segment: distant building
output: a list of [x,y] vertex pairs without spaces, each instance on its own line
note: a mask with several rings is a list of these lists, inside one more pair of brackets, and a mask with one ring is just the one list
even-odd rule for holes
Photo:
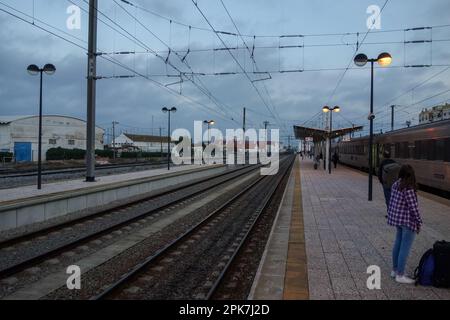
[[[115,138],[115,144],[111,144],[113,148],[125,151],[126,150],[138,150],[146,152],[161,152],[161,148],[163,153],[167,153],[167,145],[168,139],[165,135],[164,137],[149,135],[142,135],[123,133]],[[170,146],[171,150],[175,145],[172,141]]]
[[448,119],[450,119],[450,104],[444,104],[446,105],[441,105],[433,107],[430,109],[423,109],[421,113],[419,115],[419,124],[427,123]]
[[[12,152],[16,161],[37,161],[38,157],[38,144],[39,116],[0,116],[0,151]],[[48,115],[44,115],[42,119],[42,155],[44,161],[47,149],[59,147],[70,149],[86,149],[86,122],[83,120],[66,116]],[[95,149],[103,149],[103,143],[104,129],[97,127],[96,132]]]

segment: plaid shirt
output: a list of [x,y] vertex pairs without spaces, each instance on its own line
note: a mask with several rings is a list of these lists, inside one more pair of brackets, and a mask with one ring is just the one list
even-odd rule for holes
[[397,180],[393,185],[391,189],[391,195],[388,212],[388,224],[392,226],[405,226],[409,228],[414,231],[418,231],[422,225],[422,221],[421,217],[419,213],[417,195],[414,189],[409,189],[399,190],[400,180]]

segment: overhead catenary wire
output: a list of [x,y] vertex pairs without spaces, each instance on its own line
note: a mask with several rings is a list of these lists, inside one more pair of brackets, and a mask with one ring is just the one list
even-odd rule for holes
[[[97,12],[115,25],[124,32],[119,31],[107,23],[100,19],[98,20],[100,21],[115,31],[120,33],[120,34],[128,39],[134,43],[154,54],[158,58],[164,62],[167,65],[171,66],[178,74],[182,74],[184,72],[179,69],[168,60],[164,57],[160,55],[154,50],[148,46],[143,42],[129,32],[97,8],[96,7]],[[220,109],[218,110],[222,113],[221,118],[235,122],[234,118],[226,118],[229,116],[222,112],[224,111]],[[123,78],[128,76],[123,76],[121,77],[104,77],[107,78]],[[157,35],[152,32],[154,36],[162,41]],[[87,4],[88,3],[86,0],[82,0]],[[209,107],[207,108],[210,110],[214,110]],[[74,1],[66,0],[72,3]],[[215,110],[214,113],[219,114]],[[126,35],[123,34],[125,31]]]
[[[223,7],[231,21],[237,32],[245,47],[249,53],[254,69],[256,72],[260,72],[260,70],[255,59],[254,54],[254,50],[251,50],[242,36],[240,31],[238,27],[226,6],[223,0],[220,0],[221,3]],[[275,112],[275,118],[284,128],[286,131],[286,126],[282,124],[278,114],[271,98],[271,96],[264,82],[263,81],[263,86],[271,104],[272,104],[272,108]],[[257,81],[261,80],[262,79],[258,79]],[[252,81],[253,83],[256,81]],[[269,75],[270,77],[270,72]]]
[[[242,66],[240,63],[230,50],[227,50],[227,51],[233,59],[238,67],[241,69],[245,76],[249,81],[252,87],[254,88],[258,95],[261,100],[271,114],[275,116],[267,103],[263,97],[260,91],[252,81],[252,80],[246,71]],[[220,41],[224,47],[228,47],[227,46],[223,39],[222,39],[217,31],[203,12],[198,6],[197,2],[193,0],[191,1],[208,24],[213,31],[214,31],[216,36]]]
[[[165,85],[140,73],[137,71],[110,57],[99,56],[104,60],[114,64],[140,77],[144,78],[173,95],[200,106],[216,114],[221,118],[225,120],[230,120],[224,117],[214,109],[194,99],[184,95],[180,94],[172,89],[165,87]],[[50,30],[38,25],[23,18],[7,10],[0,8],[0,11],[5,13],[30,25],[56,37],[81,49],[87,53],[87,48]],[[20,10],[14,10],[22,14]]]
[[[191,67],[185,58],[175,50],[172,48],[170,43],[168,44],[158,36],[145,25],[122,6],[115,0],[114,3],[127,13],[132,19],[141,26],[165,46],[169,49],[167,57],[165,61],[167,63],[169,60],[170,52],[173,52],[179,60],[191,70],[192,74],[195,74]],[[237,116],[227,114],[229,109],[232,109],[227,106],[223,108],[217,98],[208,90],[203,82],[199,81],[200,85],[196,84],[194,80],[187,77],[187,80],[191,82],[195,86],[211,100],[220,110],[225,115],[230,117],[232,121],[238,123],[234,118]],[[182,81],[183,72],[179,71],[181,80]],[[170,28],[172,24],[172,20],[170,20]],[[170,40],[171,42],[171,35]]]
[[[450,89],[446,89],[446,90],[440,92],[427,97],[417,102],[407,105],[405,105],[395,110],[400,111],[413,106],[419,105],[426,101],[430,100],[434,98],[445,94],[449,92],[450,92]],[[379,120],[389,116],[388,114],[379,118]]]
[[[360,49],[368,35],[372,29],[373,28],[369,28],[366,33],[363,39],[362,39],[354,53],[353,53],[351,58],[346,69],[344,71],[339,78],[336,85],[331,94],[326,104],[328,105],[332,99],[333,99],[336,92],[343,80],[352,63],[358,50]],[[387,4],[388,4],[389,0],[385,0],[385,2],[377,16],[372,23],[371,27],[373,26],[376,20],[380,16]]]
[[[309,72],[315,71],[319,71],[332,70],[331,68],[329,69],[324,69],[320,70],[318,69],[306,70],[305,72],[311,71]],[[187,76],[192,76],[196,75],[195,73],[191,73],[191,74],[186,73]],[[73,42],[82,41],[86,42],[84,40],[80,39],[76,40],[75,38],[76,41]],[[66,33],[68,36],[73,37],[71,34]],[[38,20],[33,20],[33,24],[35,21],[38,22],[40,21]],[[57,32],[65,32],[61,30]],[[112,59],[113,62],[116,59]],[[59,36],[55,34],[53,34],[56,36]],[[237,74],[241,74],[239,73],[234,73]],[[343,70],[342,68],[339,70]],[[211,75],[213,74],[209,74],[207,75]],[[242,74],[244,73],[242,72],[241,72]],[[246,49],[248,48],[243,48]],[[336,70],[338,69],[333,69]],[[34,19],[34,17],[32,18]],[[57,30],[56,28],[55,30]],[[106,59],[105,61],[107,61]],[[116,65],[115,63],[114,65]],[[248,73],[250,73],[249,71]],[[256,74],[255,72],[254,74]],[[227,120],[229,120],[228,118]],[[136,34],[135,35],[136,37]],[[147,76],[148,78],[148,75]]]
[[[447,71],[450,70],[450,66],[441,70],[424,80],[419,83],[413,87],[407,90],[393,98],[384,103],[383,102],[383,106],[387,106],[391,104],[393,102],[422,86],[427,83],[431,80],[437,77]],[[388,111],[386,110],[384,110],[378,113],[379,114],[386,112]]]
[[[355,35],[362,34],[366,31],[353,31],[351,32],[347,32],[335,33],[331,32],[325,33],[294,33],[296,32],[285,34],[241,34],[242,37],[251,38],[270,38],[291,37],[295,36],[310,37],[318,37],[341,36]],[[183,27],[206,32],[215,33],[210,28],[195,26],[191,24],[177,20],[172,17],[165,16],[153,10],[151,10],[133,2],[134,1],[120,0],[123,3],[137,8],[142,11],[164,20],[169,21],[173,23]],[[385,33],[402,32],[406,30],[412,30],[424,27],[409,27],[407,28],[401,28],[389,29],[377,30],[371,31],[372,34]],[[225,30],[221,31],[219,30],[215,31],[221,34],[233,36],[240,36],[234,32],[229,31]],[[443,24],[432,26],[436,29],[439,28],[443,28],[450,27],[450,24]]]

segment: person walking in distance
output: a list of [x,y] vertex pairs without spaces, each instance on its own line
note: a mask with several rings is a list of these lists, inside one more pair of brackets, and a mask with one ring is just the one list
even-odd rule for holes
[[396,162],[392,159],[391,160],[391,155],[389,151],[385,150],[383,154],[383,158],[384,158],[379,167],[377,176],[379,180],[382,185],[385,199],[386,207],[389,208],[389,204],[391,193],[391,188],[394,183],[398,178],[398,174],[400,170],[401,165]]
[[396,227],[396,237],[392,252],[393,268],[391,275],[398,283],[407,284],[411,284],[416,281],[405,275],[405,267],[415,235],[419,233],[423,222],[418,209],[417,189],[416,184],[415,173],[413,169],[410,165],[403,165],[399,172],[399,178],[392,186],[391,193],[391,197],[388,210],[388,225]]
[[335,151],[332,157],[333,165],[334,163],[334,168],[336,169],[338,161],[339,161],[339,156],[336,151]]

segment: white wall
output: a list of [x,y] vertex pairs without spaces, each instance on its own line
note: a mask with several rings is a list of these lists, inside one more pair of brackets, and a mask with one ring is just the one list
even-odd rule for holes
[[[60,116],[43,116],[42,152],[44,159],[47,150],[51,148],[61,147],[71,149],[77,148],[80,149],[86,149],[86,122],[75,118]],[[33,161],[37,161],[38,153],[38,134],[39,116],[34,116],[13,121],[8,125],[0,125],[0,148],[8,148],[12,153],[14,150],[14,142],[32,142],[32,149]],[[96,129],[96,140],[95,149],[103,149],[103,140],[104,130],[98,127]],[[56,140],[56,144],[49,144],[50,139]],[[69,140],[74,140],[74,144],[69,144]],[[8,127],[7,129],[1,127]],[[9,129],[9,135],[7,131]]]
[[0,150],[11,151],[10,144],[11,146],[11,139],[10,130],[10,126],[6,124],[0,124]]
[[[160,152],[161,150],[161,143],[159,142],[135,142],[122,133],[122,134],[115,138],[115,144],[114,146],[118,148],[122,147],[123,144],[130,145],[136,147],[137,147],[141,150],[147,152]],[[162,148],[163,152],[167,152],[167,142],[163,142],[162,144]],[[172,149],[173,148],[175,144],[173,143],[172,142],[170,148]]]

